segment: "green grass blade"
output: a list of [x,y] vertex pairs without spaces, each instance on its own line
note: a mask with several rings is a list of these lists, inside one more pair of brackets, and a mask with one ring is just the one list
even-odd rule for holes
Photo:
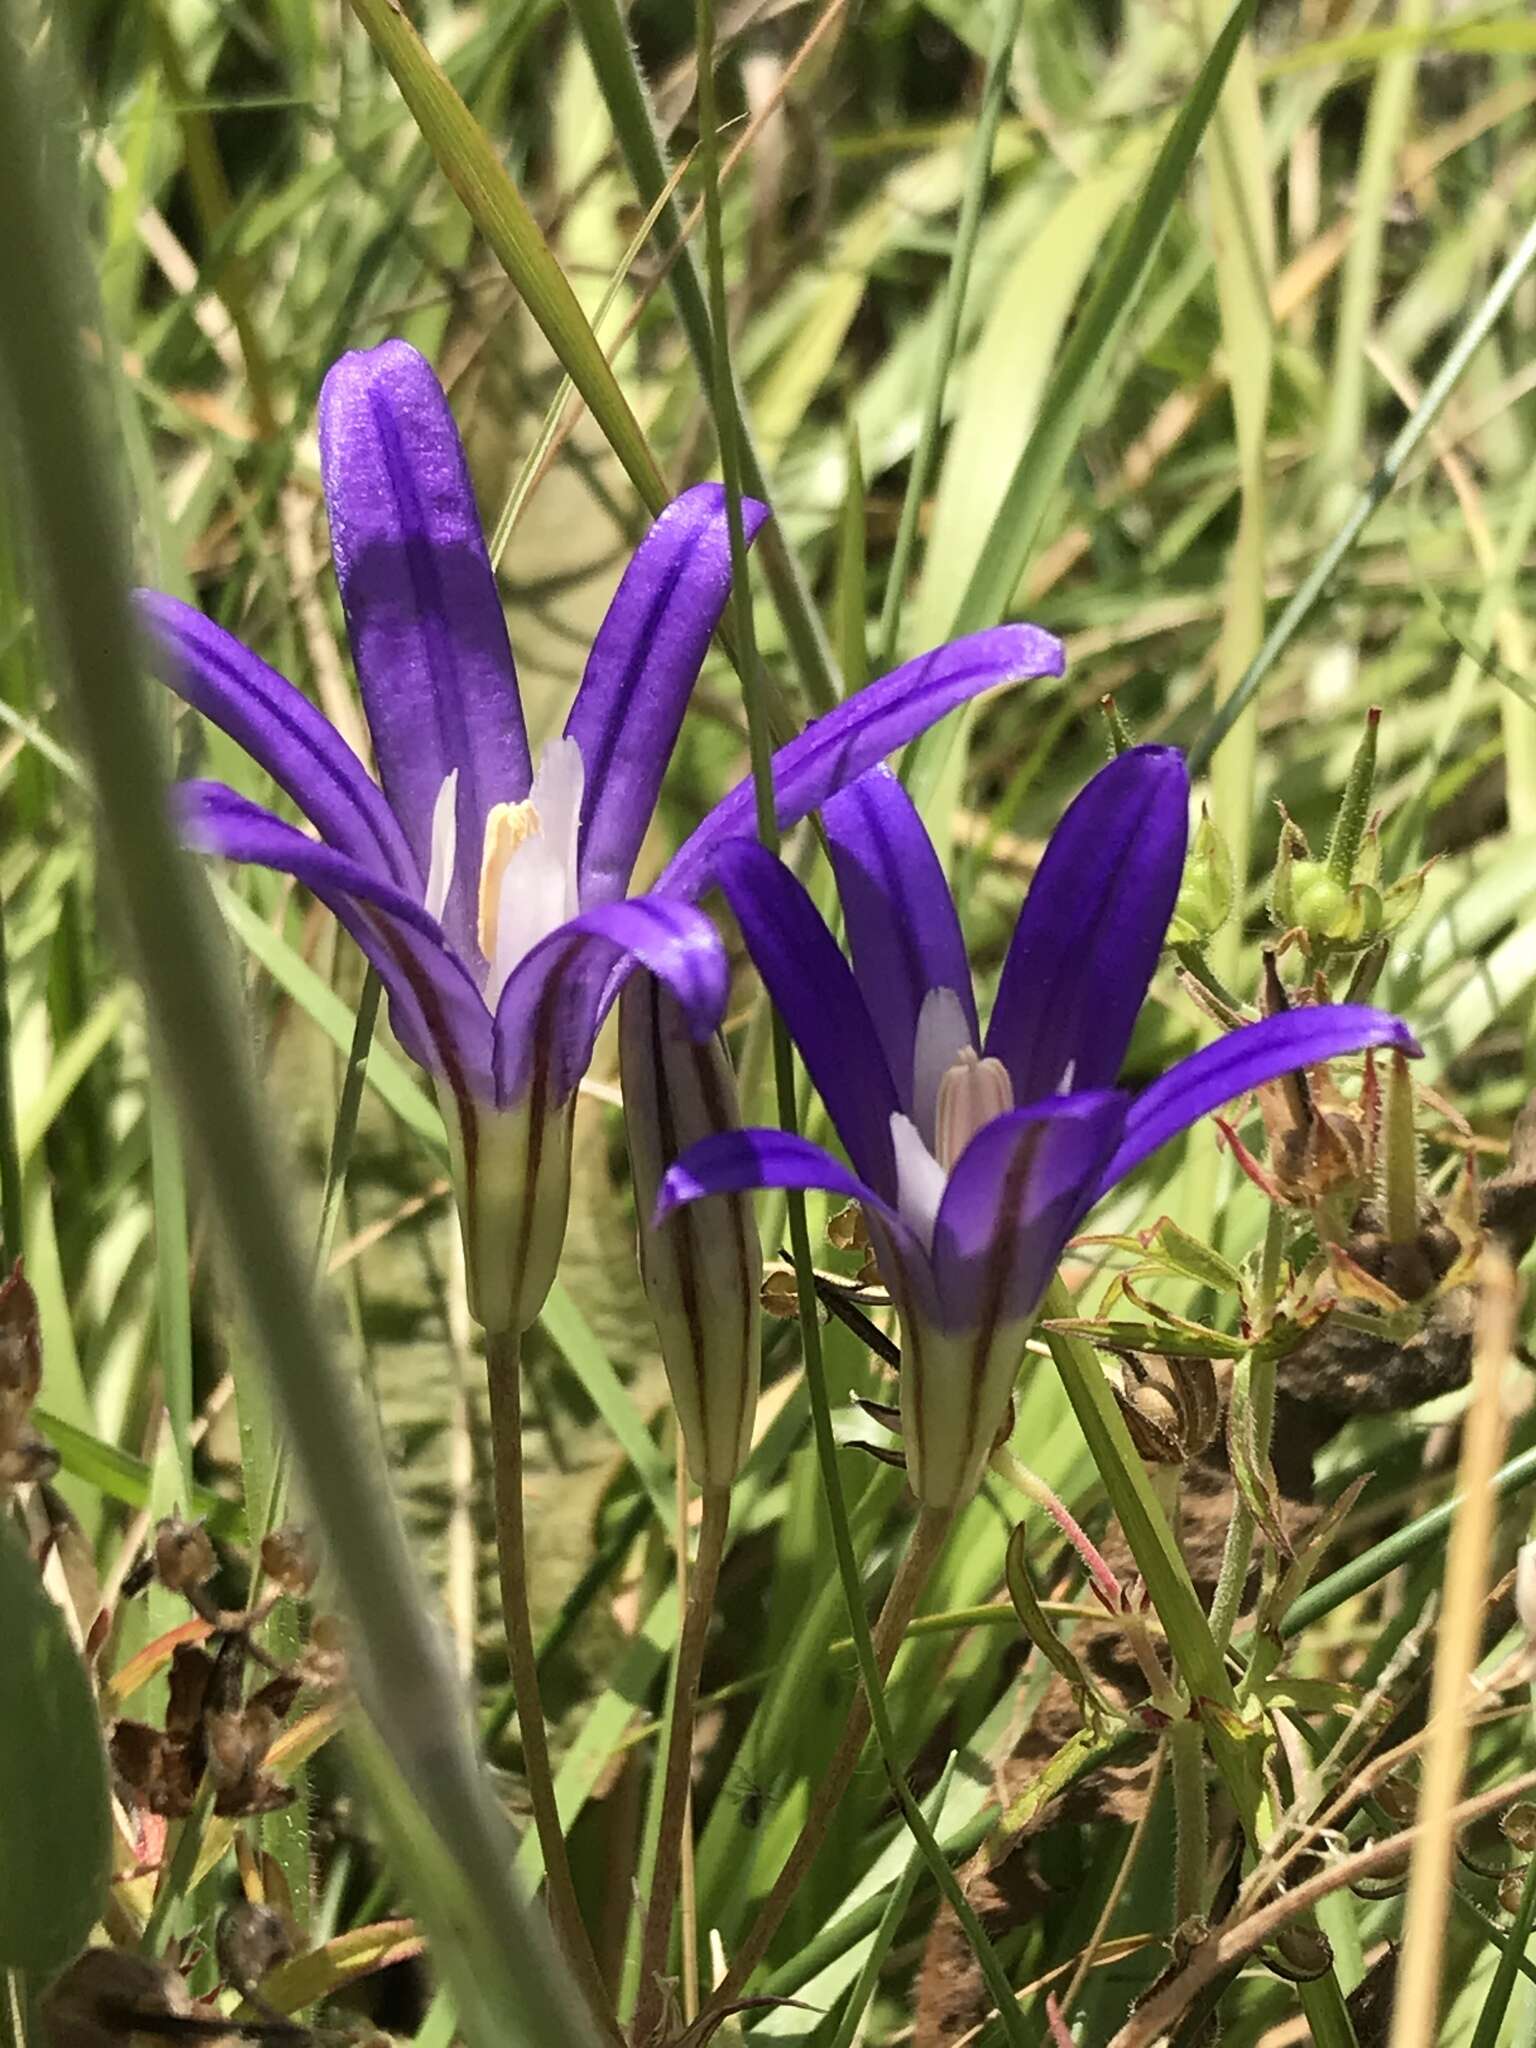
[[1238,0],[1216,37],[1144,183],[1140,197],[1074,327],[1041,404],[1037,425],[1018,463],[991,534],[960,603],[952,628],[955,633],[974,632],[1004,618],[1031,558],[1050,497],[1059,484],[1110,355],[1137,302],[1243,36],[1251,20],[1256,0]]
[[567,280],[527,206],[485,134],[402,10],[388,0],[351,0],[355,13],[389,68],[432,154],[576,386],[645,505],[657,513],[671,495],[644,435]]
[[0,65],[0,236],[29,281],[0,308],[0,381],[13,431],[7,446],[14,484],[31,508],[43,587],[69,601],[54,604],[57,652],[97,794],[103,844],[120,892],[125,926],[187,1131],[196,1137],[209,1196],[334,1577],[352,1624],[351,1661],[360,1697],[398,1780],[410,1783],[418,1824],[394,1837],[407,1885],[434,1938],[434,1960],[454,1985],[467,2036],[478,2048],[590,2038],[585,2013],[509,1874],[510,1834],[470,1744],[466,1712],[366,1426],[318,1328],[250,1071],[244,1033],[220,970],[221,943],[197,874],[173,842],[157,744],[142,687],[115,477],[100,454],[79,335],[89,289],[78,260],[88,244],[60,147],[40,130],[41,111],[61,107],[46,45],[30,66]]
[[996,20],[955,234],[954,251],[945,285],[943,308],[929,371],[917,441],[909,469],[876,637],[877,662],[881,672],[893,665],[898,647],[908,575],[923,503],[935,465],[946,394],[951,374],[1008,80],[1009,68],[1022,17],[1023,0],[997,0]]
[[[56,1450],[64,1470],[91,1485],[108,1498],[140,1511],[150,1506],[152,1474],[148,1463],[48,1410],[36,1407],[31,1415],[40,1432]],[[193,1487],[189,1512],[206,1521],[212,1533],[223,1540],[242,1545],[246,1540],[245,1518],[237,1504],[203,1486]]]
[[1374,514],[1396,486],[1406,466],[1470,362],[1508,306],[1524,276],[1536,260],[1536,225],[1534,221],[1526,230],[1384,456],[1379,466],[1332,540],[1284,608],[1234,691],[1198,738],[1188,755],[1192,772],[1202,771],[1254,697],[1291,641],[1310,616],[1337,569]]
[[0,1518],[0,1631],[6,1647],[0,1662],[0,1966],[47,1977],[65,1965],[83,1946],[105,1903],[111,1864],[112,1833],[106,1761],[94,1695],[60,1609],[43,1589],[38,1570],[9,1514]]
[[[669,272],[669,286],[702,387],[715,410],[717,436],[726,424],[738,444],[745,491],[773,506],[773,499],[734,375],[722,386],[713,373],[712,324],[697,260],[684,239],[680,214],[668,191],[671,174],[664,158],[646,85],[617,0],[570,0],[569,9],[582,35],[631,177],[646,207],[657,207],[666,252],[678,252]],[[755,550],[767,576],[799,676],[816,713],[826,712],[843,693],[827,637],[799,564],[775,518],[763,531]]]

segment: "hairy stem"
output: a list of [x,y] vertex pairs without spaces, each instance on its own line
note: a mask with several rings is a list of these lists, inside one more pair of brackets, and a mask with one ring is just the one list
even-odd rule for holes
[[544,1717],[529,1602],[523,1498],[520,1339],[514,1331],[487,1332],[486,1352],[491,1414],[498,1572],[505,1633],[527,1780],[542,1852],[550,1913],[561,1945],[599,2026],[612,2040],[621,2040],[601,1972],[579,1909],[557,1805]]
[[[737,1996],[762,1959],[817,1852],[856,1767],[871,1724],[869,1700],[861,1686],[852,1703],[840,1741],[813,1799],[802,1828],[773,1886],[710,2003],[714,2010]],[[887,1675],[938,1556],[952,1519],[950,1511],[923,1507],[872,1634],[881,1679]]]
[[704,1492],[699,1548],[678,1649],[657,1851],[642,1935],[639,1994],[632,2033],[637,2043],[646,2041],[655,2030],[664,2008],[663,1981],[684,1847],[695,1714],[706,1641],[729,1521],[730,1489],[719,1487]]
[[1167,1734],[1175,1809],[1176,1855],[1174,1922],[1176,1928],[1204,1911],[1209,1848],[1207,1792],[1205,1778],[1203,1728],[1197,1717],[1177,1720]]

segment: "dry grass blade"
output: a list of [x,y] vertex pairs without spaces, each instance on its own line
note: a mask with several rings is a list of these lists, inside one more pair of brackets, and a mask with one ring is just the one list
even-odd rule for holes
[[1390,2048],[1431,2048],[1435,2037],[1454,1845],[1456,1799],[1464,1776],[1469,1729],[1462,1701],[1477,1655],[1493,1528],[1494,1498],[1490,1485],[1506,1433],[1500,1398],[1501,1381],[1515,1342],[1517,1295],[1514,1273],[1503,1251],[1490,1246],[1481,1260],[1477,1332],[1470,1400],[1464,1427],[1458,1479],[1462,1499],[1447,1554],[1419,1824],[1411,1869]]

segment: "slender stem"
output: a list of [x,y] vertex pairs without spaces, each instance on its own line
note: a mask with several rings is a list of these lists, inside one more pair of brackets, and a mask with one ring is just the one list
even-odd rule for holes
[[24,1243],[24,1209],[22,1179],[16,1128],[9,980],[4,905],[0,899],[0,1234],[7,1266],[23,1255]]
[[527,1779],[543,1858],[551,1916],[565,1954],[599,2025],[613,2040],[621,2039],[596,1957],[578,1905],[555,1794],[529,1603],[523,1492],[520,1338],[513,1331],[487,1332],[486,1349],[492,1435],[498,1573],[508,1653]]
[[[1249,1573],[1256,1530],[1254,1519],[1240,1495],[1235,1496],[1210,1616],[1212,1636],[1222,1653],[1228,1647]],[[1261,1467],[1269,1458],[1272,1437],[1276,1390],[1277,1360],[1260,1349],[1253,1363],[1250,1395],[1255,1457]],[[1273,1204],[1269,1213],[1261,1269],[1260,1297],[1257,1306],[1261,1328],[1266,1328],[1273,1314],[1278,1287],[1283,1235],[1282,1211]]]
[[[803,1193],[792,1190],[786,1206],[797,1275],[806,1379],[815,1426],[818,1457],[862,1682],[836,1755],[783,1871],[710,2009],[717,2013],[750,1974],[792,1898],[851,1776],[872,1717],[890,1781],[912,1833],[973,1948],[1010,2038],[1020,2037],[1021,2016],[978,1919],[955,1879],[899,1768],[881,1685],[952,1520],[952,1510],[923,1509],[872,1641],[839,1477],[821,1349],[813,1269]],[[733,392],[719,198],[714,87],[714,18],[712,0],[696,0],[698,101],[709,277],[714,393],[741,643],[759,837],[773,851],[778,847],[763,679],[755,657],[746,589],[740,495],[744,438]],[[791,1049],[782,1019],[774,1016],[773,1041],[779,1120],[786,1130],[796,1129],[796,1096]]]
[[705,1646],[729,1521],[730,1489],[713,1488],[705,1492],[698,1552],[678,1648],[657,1852],[642,1934],[639,1992],[632,2034],[636,2043],[646,2041],[656,2029],[665,2005],[663,1982],[683,1855],[695,1715]]
[[1230,1641],[1251,1563],[1256,1527],[1251,1513],[1238,1495],[1234,1500],[1210,1615],[1211,1632],[1218,1646],[1224,1651]]
[[1206,1875],[1209,1857],[1208,1803],[1204,1764],[1204,1735],[1199,1719],[1191,1717],[1176,1721],[1167,1734],[1175,1808],[1176,1856],[1174,1922],[1176,1928],[1204,1911]]
[[[766,1952],[813,1859],[851,1779],[871,1725],[869,1700],[862,1686],[852,1703],[838,1746],[815,1793],[800,1832],[774,1884],[711,2001],[710,2010],[716,2010],[739,1994]],[[876,1622],[872,1637],[876,1667],[881,1678],[887,1675],[940,1551],[952,1519],[948,1511],[923,1508]]]

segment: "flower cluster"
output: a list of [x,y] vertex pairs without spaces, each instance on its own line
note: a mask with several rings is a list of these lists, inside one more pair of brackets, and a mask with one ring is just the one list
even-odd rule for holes
[[[397,1038],[435,1081],[449,1135],[474,1311],[488,1332],[521,1332],[540,1312],[560,1259],[568,1198],[571,1107],[604,1018],[634,968],[644,969],[620,1033],[647,1281],[696,1478],[727,1485],[748,1442],[755,1389],[757,1248],[744,1195],[762,1186],[830,1188],[863,1203],[903,1328],[903,1423],[913,1488],[925,1502],[950,1506],[972,1491],[1004,1414],[1032,1318],[1067,1239],[1103,1195],[1166,1140],[1221,1103],[1292,1068],[1372,1044],[1413,1045],[1401,1023],[1359,1006],[1308,1007],[1229,1034],[1133,1096],[1116,1082],[1179,893],[1189,793],[1182,759],[1168,748],[1133,748],[1096,777],[1063,819],[1027,898],[983,1037],[955,908],[924,825],[883,759],[979,691],[1062,671],[1060,644],[1027,624],[972,635],[916,659],[849,699],[774,756],[772,789],[781,827],[821,811],[845,916],[851,967],[795,877],[755,841],[752,789],[740,784],[705,818],[646,895],[626,893],[692,689],[728,597],[732,571],[723,491],[700,484],[669,505],[639,545],[599,631],[563,732],[533,762],[496,586],[462,449],[444,395],[424,359],[397,340],[337,363],[320,398],[320,450],[336,570],[379,780],[302,693],[196,610],[152,593],[141,602],[169,684],[243,746],[308,819],[313,835],[214,782],[179,789],[185,835],[202,850],[291,874],[333,910],[381,976]],[[727,993],[728,957],[698,898],[718,885],[805,1060],[853,1167],[784,1132],[741,1129],[718,1031]],[[706,1231],[685,1212],[704,1196],[723,1220]],[[743,509],[749,541],[766,514],[750,501]]]

